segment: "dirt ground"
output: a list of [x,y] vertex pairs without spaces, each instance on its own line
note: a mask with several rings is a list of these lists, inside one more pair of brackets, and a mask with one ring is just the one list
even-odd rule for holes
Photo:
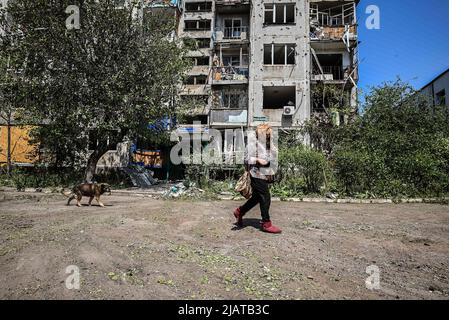
[[[272,204],[272,220],[284,230],[283,235],[270,235],[259,231],[259,211],[255,209],[245,218],[246,228],[236,230],[233,226],[232,210],[240,203],[231,201],[168,201],[126,196],[103,197],[107,208],[65,206],[65,199],[61,196],[8,200],[0,201],[0,299],[271,299],[449,299],[449,206],[431,204],[375,205],[294,203],[276,202]],[[78,266],[81,278],[79,291],[66,289],[66,268],[71,265]],[[366,267],[376,265],[380,271],[380,290],[369,290],[366,286]]]

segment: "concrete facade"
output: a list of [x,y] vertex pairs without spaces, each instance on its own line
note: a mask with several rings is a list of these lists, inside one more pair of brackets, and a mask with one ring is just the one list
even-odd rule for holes
[[[251,8],[251,55],[249,91],[249,126],[256,126],[261,120],[277,127],[294,127],[310,117],[310,85],[309,81],[310,65],[310,57],[308,45],[308,3],[304,0],[295,1],[291,0],[253,0]],[[272,87],[271,94],[276,96],[276,92],[283,93],[273,88],[294,87],[294,99],[295,111],[293,116],[283,117],[284,108],[264,108],[264,90],[268,90]],[[266,4],[277,4],[278,6],[290,3],[294,7],[294,23],[275,25],[269,25],[265,23],[264,8]],[[264,58],[266,46],[271,44],[275,45],[290,44],[294,45],[294,64],[284,65],[266,63]]]
[[184,84],[180,94],[184,97],[202,97],[201,101],[191,119],[200,120],[204,127],[220,128],[253,127],[261,123],[268,123],[275,127],[290,129],[296,129],[314,113],[322,112],[312,97],[312,91],[319,84],[339,86],[346,95],[354,109],[357,105],[358,60],[357,55],[357,26],[356,7],[359,1],[349,0],[331,1],[321,0],[183,0],[178,2],[179,13],[178,34],[179,38],[194,39],[201,43],[197,49],[189,52],[187,57],[199,59],[199,64],[190,69],[188,82]]

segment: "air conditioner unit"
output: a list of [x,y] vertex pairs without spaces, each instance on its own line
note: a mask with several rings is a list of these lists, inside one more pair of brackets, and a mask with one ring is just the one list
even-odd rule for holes
[[295,107],[293,106],[284,106],[283,115],[286,116],[293,116],[293,115],[295,112]]

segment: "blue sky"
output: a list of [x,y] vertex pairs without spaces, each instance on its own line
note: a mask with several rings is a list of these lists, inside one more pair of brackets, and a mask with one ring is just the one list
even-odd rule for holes
[[[448,21],[449,5],[449,0],[361,0],[358,10],[359,26],[359,39],[361,43],[359,48],[360,68],[360,87],[366,92],[370,86],[374,86],[386,81],[394,80],[399,76],[404,81],[408,82],[418,89],[425,85],[441,73],[449,68],[449,25]],[[366,18],[370,15],[364,12],[369,5],[377,5],[380,9],[380,30],[368,30],[365,25]]]

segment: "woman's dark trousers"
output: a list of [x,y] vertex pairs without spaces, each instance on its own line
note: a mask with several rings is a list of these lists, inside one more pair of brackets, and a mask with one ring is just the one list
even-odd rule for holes
[[252,196],[240,209],[242,216],[243,216],[258,204],[260,204],[260,208],[263,222],[267,222],[270,221],[270,217],[269,212],[271,201],[271,197],[269,189],[269,183],[265,180],[251,177]]

